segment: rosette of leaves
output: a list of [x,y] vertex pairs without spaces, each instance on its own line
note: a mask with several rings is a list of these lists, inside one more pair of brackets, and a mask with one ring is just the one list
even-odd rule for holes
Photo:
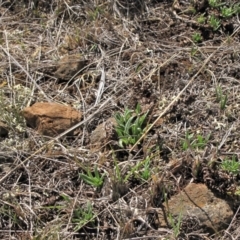
[[139,104],[138,103],[135,110],[130,110],[126,107],[123,113],[116,113],[115,117],[117,124],[115,128],[116,131],[119,139],[119,145],[122,149],[123,148],[134,145],[139,139],[142,135],[143,134],[146,127],[146,120],[148,113],[148,112],[141,114],[141,108]]
[[81,179],[83,179],[84,182],[92,186],[97,187],[101,187],[103,185],[105,174],[101,175],[98,170],[96,166],[95,165],[94,171],[94,175],[89,168],[86,171],[87,174],[84,174],[80,173],[79,175]]

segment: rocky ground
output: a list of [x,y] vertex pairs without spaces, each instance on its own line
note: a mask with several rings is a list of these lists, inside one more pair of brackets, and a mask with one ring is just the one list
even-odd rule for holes
[[240,239],[240,220],[239,205],[240,186],[239,161],[240,131],[239,116],[240,92],[240,19],[240,5],[237,1],[204,0],[200,1],[128,0],[83,0],[19,1],[10,0],[0,2],[1,51],[0,78],[0,189],[0,239],[148,239],[223,239]]

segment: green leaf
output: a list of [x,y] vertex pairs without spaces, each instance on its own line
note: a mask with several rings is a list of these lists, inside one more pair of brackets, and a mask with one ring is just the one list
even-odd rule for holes
[[117,125],[115,128],[117,134],[119,139],[119,143],[120,147],[123,147],[130,144],[135,144],[142,134],[144,130],[145,125],[144,127],[145,122],[148,112],[139,117],[139,115],[141,112],[141,108],[139,103],[138,103],[135,110],[133,111],[126,108],[125,109],[124,113],[117,113],[115,116],[115,120],[116,118]]
[[139,102],[136,107],[135,113],[137,114],[137,115],[141,113],[141,108]]
[[95,176],[94,177],[89,169],[87,171],[87,175],[83,174],[79,174],[80,178],[82,178],[85,183],[86,181],[86,183],[95,187],[100,187],[103,183],[103,179],[104,175],[100,177],[99,173],[96,167],[94,171]]
[[94,170],[95,178],[99,178],[99,173],[97,169],[97,166],[95,166]]
[[132,129],[132,134],[133,136],[137,136],[138,134],[138,127],[136,123],[135,122],[132,126],[131,131]]
[[127,108],[126,107],[123,117],[125,122],[130,118],[132,114],[132,110],[130,110]]
[[124,129],[124,133],[127,135],[130,135],[130,131],[129,131],[132,125],[132,120],[133,120],[135,116],[131,116],[133,117],[130,117],[126,124]]
[[70,202],[70,198],[67,196],[63,194],[60,194],[60,195],[66,202]]
[[115,129],[117,133],[118,137],[123,137],[124,135],[122,131],[122,129],[116,128]]
[[139,118],[138,122],[139,126],[142,126],[148,114],[148,112],[146,113],[142,116]]
[[184,141],[182,146],[183,150],[187,150],[189,146],[190,145],[186,142],[188,141]]
[[86,183],[90,185],[94,185],[94,183],[92,177],[90,177],[84,174],[80,174],[80,176]]
[[199,143],[203,143],[204,141],[204,140],[203,136],[199,135],[197,135],[197,138]]

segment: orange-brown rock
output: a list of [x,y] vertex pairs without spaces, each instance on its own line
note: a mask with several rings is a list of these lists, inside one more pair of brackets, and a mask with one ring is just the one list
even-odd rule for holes
[[[30,107],[25,108],[23,111],[23,115],[26,120],[28,126],[33,128],[37,130],[41,134],[49,136],[55,136],[61,133],[70,128],[76,124],[81,121],[82,113],[76,110],[71,107],[56,103],[40,102],[36,103]],[[72,135],[73,133],[71,132],[67,135]]]
[[198,223],[197,230],[201,228],[210,233],[218,232],[227,228],[234,214],[228,202],[214,195],[212,191],[208,189],[206,185],[200,184],[190,183],[183,191],[176,195],[171,198],[168,202],[168,204],[164,203],[163,205],[166,210],[166,213],[160,211],[158,216],[162,226],[166,225],[166,218],[169,214],[176,219],[177,222],[180,219],[187,222],[184,224],[187,224],[194,220]]
[[74,75],[81,71],[87,64],[89,62],[83,58],[80,54],[75,54],[73,55],[67,55],[62,58],[58,63],[57,69],[55,73],[55,77],[59,78],[59,79],[67,81],[74,77]]

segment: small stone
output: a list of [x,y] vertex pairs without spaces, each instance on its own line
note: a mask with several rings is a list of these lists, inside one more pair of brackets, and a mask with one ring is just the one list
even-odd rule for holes
[[[37,130],[41,134],[49,136],[55,136],[65,131],[80,122],[82,117],[82,112],[78,111],[71,107],[56,103],[51,103],[45,102],[39,103],[36,103],[30,107],[25,108],[23,111],[23,115],[26,120],[28,126],[33,128]],[[73,134],[73,132],[69,132],[68,136]]]
[[91,148],[94,149],[98,149],[102,147],[110,140],[112,136],[114,131],[113,130],[116,125],[116,120],[113,118],[109,118],[103,123],[97,126],[95,130],[92,133],[90,137]]
[[58,63],[57,69],[54,75],[58,78],[62,80],[68,81],[72,78],[73,78],[75,74],[80,73],[83,68],[88,64],[88,61],[83,58],[80,54],[76,54],[72,55],[68,55],[63,57]]

